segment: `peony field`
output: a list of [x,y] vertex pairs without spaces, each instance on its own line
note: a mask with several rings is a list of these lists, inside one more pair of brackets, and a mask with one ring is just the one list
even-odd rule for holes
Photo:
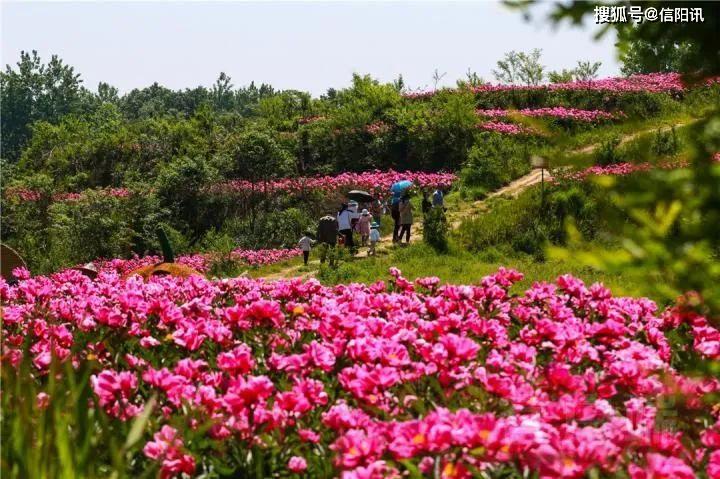
[[720,48],[720,2],[621,1],[321,2],[168,2],[5,2],[1,6],[4,68],[0,73],[0,478],[18,479],[720,479]]

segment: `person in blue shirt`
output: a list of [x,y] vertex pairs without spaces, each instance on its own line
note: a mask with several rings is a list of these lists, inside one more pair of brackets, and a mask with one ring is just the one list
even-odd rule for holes
[[432,196],[432,206],[435,207],[444,207],[444,194],[441,188],[437,188],[434,192]]

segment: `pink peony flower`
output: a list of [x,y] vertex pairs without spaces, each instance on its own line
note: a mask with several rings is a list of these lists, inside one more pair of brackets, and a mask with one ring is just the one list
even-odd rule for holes
[[288,469],[293,472],[298,473],[304,472],[307,468],[307,464],[305,459],[298,456],[294,456],[289,459],[288,465]]

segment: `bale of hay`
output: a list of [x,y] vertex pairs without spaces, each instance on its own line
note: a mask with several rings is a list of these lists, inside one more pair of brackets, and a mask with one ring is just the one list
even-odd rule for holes
[[174,252],[170,242],[166,234],[162,228],[158,226],[156,233],[163,252],[163,261],[159,263],[138,268],[127,273],[123,278],[124,280],[133,275],[138,275],[142,277],[146,280],[153,276],[158,276],[167,275],[184,278],[195,275],[203,276],[201,273],[188,266],[180,264],[174,262]]
[[141,267],[126,273],[123,277],[124,280],[134,275],[138,275],[146,280],[153,276],[159,276],[168,275],[176,277],[186,278],[190,276],[197,275],[202,276],[202,273],[199,272],[188,266],[176,263],[163,262]]
[[22,257],[12,248],[4,244],[0,243],[0,268],[2,277],[9,283],[13,283],[18,280],[12,273],[13,270],[18,267],[28,267]]

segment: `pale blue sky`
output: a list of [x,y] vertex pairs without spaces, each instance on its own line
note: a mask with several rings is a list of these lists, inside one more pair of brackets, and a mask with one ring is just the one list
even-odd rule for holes
[[402,74],[411,88],[431,87],[433,71],[448,72],[441,83],[452,84],[470,68],[489,81],[496,61],[507,51],[543,48],[543,62],[551,69],[573,66],[578,59],[602,60],[602,76],[619,73],[612,37],[594,43],[588,30],[565,27],[555,32],[544,22],[525,23],[520,15],[493,1],[453,3],[382,3],[378,2],[310,3],[149,2],[137,3],[79,2],[69,3],[2,2],[2,64],[15,63],[21,50],[37,50],[44,59],[55,53],[81,73],[86,86],[94,90],[99,81],[106,81],[124,92],[156,81],[173,89],[212,84],[221,70],[230,75],[235,86],[265,82],[282,89],[293,88],[321,94],[331,87],[345,87],[353,72],[366,73],[386,82]]

